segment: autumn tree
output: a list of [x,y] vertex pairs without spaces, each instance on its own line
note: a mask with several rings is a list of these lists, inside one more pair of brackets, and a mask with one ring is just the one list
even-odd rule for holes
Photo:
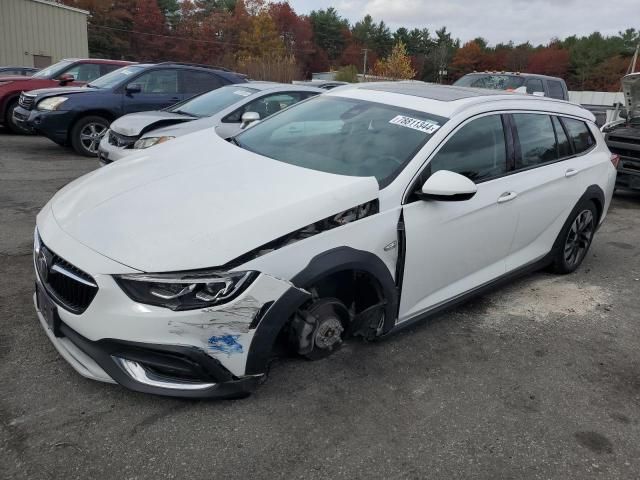
[[164,59],[165,55],[166,40],[162,37],[166,33],[165,26],[165,19],[158,5],[157,0],[137,0],[133,20],[132,52],[139,60],[159,60]]
[[250,17],[250,21],[249,28],[245,31],[240,32],[238,51],[238,57],[254,57],[259,58],[269,56],[282,56],[285,51],[285,47],[274,22],[267,11],[262,11],[256,15]]
[[345,47],[345,41],[344,30],[349,30],[349,21],[341,17],[333,7],[330,7],[325,10],[312,11],[309,16],[313,29],[314,41],[316,45],[326,52],[330,61],[334,61],[338,59],[342,53]]
[[453,58],[451,65],[455,72],[458,77],[470,72],[479,70],[484,61],[484,54],[479,44],[474,41],[469,41],[458,50]]
[[416,73],[411,64],[411,60],[406,51],[405,45],[401,42],[398,42],[393,48],[390,55],[386,58],[377,62],[374,70],[376,75],[393,79],[411,79],[415,77]]
[[527,73],[536,73],[564,78],[568,71],[570,58],[569,51],[561,48],[553,47],[543,47],[530,55],[526,69]]

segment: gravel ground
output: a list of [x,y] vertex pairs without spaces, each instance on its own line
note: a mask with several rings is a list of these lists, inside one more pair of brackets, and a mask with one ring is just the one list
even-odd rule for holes
[[235,401],[186,401],[149,396],[81,378],[54,350],[38,323],[31,300],[34,279],[30,256],[35,215],[59,187],[97,166],[96,160],[78,157],[43,138],[13,136],[0,132],[0,473],[3,478],[36,479],[91,479],[225,478],[234,479],[397,478],[634,479],[640,476],[640,195],[618,195],[586,261],[576,274],[560,277],[539,272],[387,340],[371,344],[354,341],[325,361],[284,360],[274,367],[269,379],[251,398]]

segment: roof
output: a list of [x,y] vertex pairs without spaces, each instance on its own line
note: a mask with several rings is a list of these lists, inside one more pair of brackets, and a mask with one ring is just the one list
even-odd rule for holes
[[293,84],[263,81],[251,81],[246,83],[236,85],[239,87],[245,87],[255,89],[261,91],[275,89],[285,89],[293,91],[299,90],[302,91],[324,92],[327,91],[308,85]]
[[484,71],[482,72],[472,72],[465,75],[465,76],[470,75],[505,75],[526,77],[530,77],[543,78],[555,80],[563,80],[559,77],[557,77],[546,75],[533,73],[521,72],[496,71]]
[[59,3],[51,1],[45,0],[30,0],[30,1],[54,7],[60,8],[66,10],[73,11],[77,13],[81,13],[86,15],[90,15],[89,11],[69,6]]
[[553,112],[580,117],[591,121],[595,119],[591,113],[577,104],[555,99],[519,93],[496,90],[449,86],[413,81],[409,82],[383,82],[352,84],[340,87],[323,94],[329,96],[339,96],[377,102],[425,112],[449,118],[468,110],[473,110],[479,113],[484,111],[505,109],[534,110]]

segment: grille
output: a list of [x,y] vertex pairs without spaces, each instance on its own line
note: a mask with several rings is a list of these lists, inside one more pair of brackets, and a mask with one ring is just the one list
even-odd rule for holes
[[23,108],[29,110],[31,110],[33,106],[35,98],[34,96],[28,95],[24,93],[23,92],[20,96],[19,101],[19,105]]
[[109,130],[108,140],[109,144],[122,148],[131,148],[136,141],[138,137],[132,137],[126,136],[116,133],[111,130]]
[[640,138],[625,137],[615,136],[610,135],[608,138],[609,141],[623,143],[640,145]]
[[609,149],[612,153],[620,155],[622,157],[626,157],[631,158],[640,159],[640,150],[634,150],[621,148],[610,146],[609,145]]
[[73,313],[79,314],[85,311],[92,301],[96,294],[98,289],[97,285],[92,277],[48,249],[41,241],[34,251],[34,259],[37,275],[47,291],[59,305]]

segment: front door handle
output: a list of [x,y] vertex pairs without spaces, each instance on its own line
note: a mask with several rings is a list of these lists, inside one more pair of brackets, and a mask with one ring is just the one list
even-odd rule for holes
[[503,203],[508,202],[515,199],[518,195],[516,192],[506,192],[501,195],[500,196],[497,201],[499,203]]
[[565,173],[565,177],[569,178],[570,177],[577,175],[579,172],[578,170],[571,168],[569,168]]

